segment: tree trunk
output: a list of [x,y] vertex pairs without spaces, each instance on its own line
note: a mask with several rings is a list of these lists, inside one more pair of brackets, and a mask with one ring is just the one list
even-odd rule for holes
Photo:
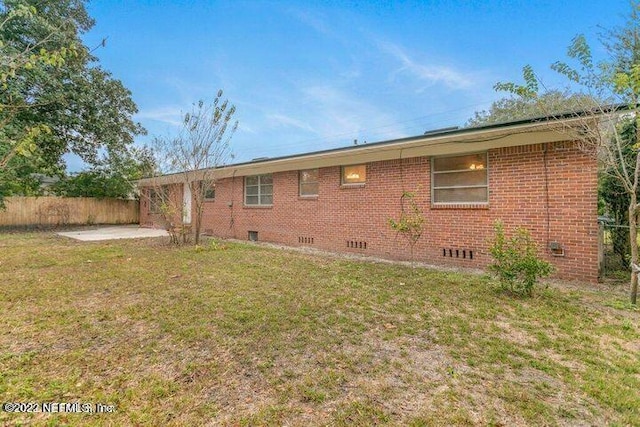
[[638,275],[637,267],[638,265],[638,252],[637,219],[638,218],[636,204],[637,206],[637,196],[632,193],[629,208],[629,234],[631,253],[631,263],[632,269],[630,287],[630,302],[635,305],[637,301]]
[[195,245],[199,245],[200,241],[201,222],[202,216],[202,207],[198,206],[198,203],[196,203],[196,209],[194,233],[194,239]]
[[194,238],[194,245],[199,245],[200,241],[200,236],[204,199],[204,190],[201,182],[190,180],[189,184],[191,191],[192,218],[191,218],[193,226],[191,230]]

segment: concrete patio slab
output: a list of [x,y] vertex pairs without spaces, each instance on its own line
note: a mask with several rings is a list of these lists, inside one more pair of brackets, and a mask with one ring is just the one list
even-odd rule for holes
[[142,228],[136,225],[132,225],[128,226],[108,226],[76,231],[58,232],[58,235],[84,241],[97,241],[119,239],[144,238],[169,236],[168,235],[167,231],[162,229]]

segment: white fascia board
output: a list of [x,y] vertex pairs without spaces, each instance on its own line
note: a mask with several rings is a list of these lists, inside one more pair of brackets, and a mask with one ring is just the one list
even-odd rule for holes
[[[584,119],[568,119],[561,122],[528,123],[507,127],[473,130],[468,132],[430,136],[403,141],[365,145],[314,153],[310,153],[217,168],[200,171],[189,178],[193,180],[204,179],[218,179],[305,169],[328,167],[427,156],[434,156],[475,152],[505,147],[574,140],[571,134],[572,123],[584,123]],[[179,173],[139,181],[140,186],[166,184],[184,182],[185,178],[184,174]]]

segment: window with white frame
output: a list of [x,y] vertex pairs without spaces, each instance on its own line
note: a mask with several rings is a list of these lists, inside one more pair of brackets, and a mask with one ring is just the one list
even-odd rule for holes
[[245,205],[250,206],[271,206],[273,202],[273,179],[271,174],[265,174],[263,175],[245,176]]
[[432,204],[479,204],[488,203],[488,174],[487,153],[481,153],[432,158]]
[[341,173],[341,185],[360,184],[364,184],[366,181],[366,164],[343,166]]
[[317,169],[308,169],[299,171],[299,195],[303,197],[314,196],[318,196],[319,184],[318,178],[319,174],[319,170]]

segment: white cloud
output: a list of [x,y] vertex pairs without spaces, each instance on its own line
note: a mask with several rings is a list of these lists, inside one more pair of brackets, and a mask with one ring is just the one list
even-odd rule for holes
[[305,97],[309,100],[309,104],[313,106],[310,114],[314,129],[316,129],[319,136],[338,142],[357,138],[362,142],[365,138],[370,141],[379,139],[403,137],[407,135],[402,126],[392,124],[398,122],[397,118],[369,103],[332,86],[326,85],[314,85],[302,89]]
[[362,75],[362,71],[361,73],[360,69],[353,68],[349,69],[346,69],[340,72],[339,73],[338,75],[342,78],[346,80],[354,80],[360,78]]
[[283,114],[268,114],[266,117],[269,121],[277,126],[290,126],[306,131],[313,132],[314,130],[307,122],[299,120]]
[[407,73],[416,79],[428,83],[428,85],[420,87],[419,92],[424,91],[427,87],[436,83],[442,83],[451,88],[456,89],[463,89],[469,87],[474,83],[472,77],[453,68],[446,66],[421,63],[410,57],[402,47],[393,43],[384,41],[376,43],[381,51],[390,55],[400,62],[401,66],[393,72],[393,76],[403,73]]
[[151,120],[167,124],[178,127],[182,125],[182,121],[183,109],[176,106],[166,106],[150,109],[144,109],[135,116],[139,120]]
[[288,11],[302,23],[310,27],[319,33],[325,36],[331,37],[335,37],[336,33],[327,25],[325,20],[318,15],[314,14],[307,10],[304,11],[300,10],[292,10]]
[[251,126],[247,125],[242,122],[239,121],[238,128],[237,132],[250,134],[255,135],[259,132],[255,130],[253,126]]
[[174,75],[170,76],[165,76],[163,80],[168,89],[174,92],[179,97],[180,102],[187,103],[195,102],[203,97],[203,93],[209,96],[210,90],[203,84],[199,82],[194,78],[189,79]]
[[355,138],[361,143],[410,136],[392,113],[360,96],[355,95],[346,89],[326,82],[313,83],[299,82],[287,98],[291,100],[285,105],[279,105],[278,110],[283,111],[286,105],[287,112],[270,113],[274,108],[273,103],[256,109],[261,112],[261,120],[251,120],[251,128],[260,136],[244,134],[239,135],[234,148],[239,158],[246,159],[261,156],[273,156],[314,151],[350,145]]

